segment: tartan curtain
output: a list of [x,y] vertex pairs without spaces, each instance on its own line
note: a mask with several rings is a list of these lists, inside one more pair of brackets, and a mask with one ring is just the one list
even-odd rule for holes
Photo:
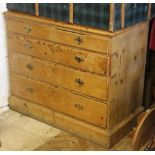
[[7,3],[7,9],[20,12],[26,13],[30,14],[35,15],[35,4],[33,3]]
[[[74,6],[73,13],[74,19],[73,19],[75,24],[83,25],[101,29],[105,30],[109,30],[110,7],[110,3],[76,3],[72,6]],[[65,22],[69,22],[69,4],[67,3],[40,3],[39,6],[39,15],[42,16]],[[126,3],[125,6],[125,27],[128,27],[136,24],[142,21],[143,21],[147,20],[148,10],[148,4],[144,3]],[[33,3],[8,3],[7,6],[8,9],[31,14],[35,16],[35,4]],[[121,29],[121,3],[115,3],[114,8],[114,30],[118,30]],[[152,7],[151,12],[152,16],[155,15],[155,4],[152,4]]]
[[90,26],[92,27],[104,29],[108,30],[109,28],[109,18],[110,8],[110,4],[103,3],[105,4],[97,3],[98,4],[92,3],[94,4],[86,3],[79,3],[75,4],[74,5],[74,14],[73,12],[74,18],[74,23],[86,26]]
[[114,30],[118,30],[121,29],[121,3],[116,3],[114,6]]
[[129,4],[125,4],[125,27],[126,27],[137,24],[138,23],[147,19],[148,15],[148,4],[144,3],[127,3]]
[[155,15],[155,3],[152,3],[151,6],[151,17],[154,17]]
[[50,18],[51,18],[62,21],[67,22],[69,22],[69,4],[67,3],[40,3],[39,6],[39,14],[40,16],[44,16]]

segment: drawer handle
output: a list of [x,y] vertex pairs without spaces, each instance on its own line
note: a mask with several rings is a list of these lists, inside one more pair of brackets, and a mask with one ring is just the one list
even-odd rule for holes
[[84,58],[81,56],[75,56],[75,60],[80,63],[80,62],[84,62]]
[[83,86],[84,85],[84,81],[80,79],[76,79],[75,82],[76,85],[79,86]]
[[75,104],[74,106],[79,110],[83,110],[84,109],[82,105],[80,104]]
[[25,33],[29,33],[33,30],[32,29],[29,25],[25,25],[27,26],[24,26],[24,31]]
[[28,49],[31,49],[32,47],[32,43],[28,41],[28,42],[25,43],[24,47]]
[[82,38],[78,36],[78,37],[75,38],[74,40],[75,40],[77,44],[79,44],[83,43],[83,39]]
[[32,70],[34,69],[32,65],[31,64],[27,64],[26,67],[27,69],[31,71]]
[[32,93],[34,92],[33,88],[29,87],[26,89],[29,93],[33,94]]

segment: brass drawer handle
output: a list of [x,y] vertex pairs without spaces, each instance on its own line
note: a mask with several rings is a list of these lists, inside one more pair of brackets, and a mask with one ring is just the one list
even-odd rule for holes
[[81,56],[75,56],[75,60],[80,63],[80,62],[84,62],[84,58]]
[[77,44],[82,44],[83,43],[83,39],[82,38],[78,36],[78,37],[75,38],[74,40],[75,40]]
[[32,43],[29,41],[27,41],[24,46],[25,48],[30,49],[32,48]]
[[26,67],[27,69],[31,71],[32,70],[34,69],[32,65],[31,64],[27,64]]
[[29,87],[26,89],[29,93],[33,94],[32,93],[34,92],[33,88]]
[[83,110],[84,109],[83,106],[84,105],[78,104],[73,105],[79,110]]
[[26,33],[30,33],[32,30],[31,26],[27,25],[25,26],[24,27],[24,32]]
[[84,81],[80,79],[76,79],[75,82],[76,85],[79,86],[83,86],[84,85]]

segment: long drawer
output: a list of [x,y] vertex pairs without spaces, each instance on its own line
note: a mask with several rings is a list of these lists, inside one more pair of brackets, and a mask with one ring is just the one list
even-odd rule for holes
[[7,22],[7,31],[25,35],[28,36],[36,37],[36,38],[48,40],[63,44],[70,45],[79,48],[81,48],[102,53],[108,54],[110,49],[111,44],[110,43],[110,38],[103,36],[98,36],[91,34],[87,34],[74,31],[70,31],[62,29],[52,27],[51,25],[48,25],[26,20],[25,21],[23,20],[18,19],[18,20],[11,19],[7,19],[6,24]]
[[53,35],[53,41],[64,44],[69,45],[80,48],[82,48],[86,49],[103,53],[107,54],[109,53],[110,43],[110,39],[108,37],[102,36],[95,36],[91,34],[86,34],[72,31],[68,31],[61,29],[55,28],[52,33]]
[[22,53],[28,55],[47,60],[66,65],[72,67],[80,69],[94,73],[106,76],[109,76],[109,59],[111,59],[107,56],[102,55],[90,52],[86,50],[81,50],[74,48],[57,44],[50,42],[50,44],[46,42],[36,40],[28,37],[19,36],[11,35],[12,34],[8,35],[8,46],[9,50],[10,50]]
[[107,100],[108,94],[108,90],[109,82],[108,78],[102,76],[98,76],[96,75],[83,72],[66,67],[65,66],[46,61],[35,58],[21,54],[17,53],[13,53],[15,54],[10,55],[11,59],[11,63],[10,63],[12,71],[22,75],[27,76],[31,78],[36,79],[54,84],[86,95],[101,99],[102,100]]
[[37,23],[35,23],[25,20],[26,21],[22,20],[18,20],[20,21],[16,20],[15,20],[10,19],[6,20],[7,27],[7,31],[10,32],[12,32],[25,35],[28,36],[36,37],[41,39],[50,40],[51,40],[52,36],[52,31],[50,26],[48,25]]
[[19,96],[25,99],[29,100],[46,107],[66,114],[80,119],[99,126],[106,128],[107,107],[107,105],[78,95],[73,94],[62,89],[58,87],[56,87],[46,84],[45,83],[32,80],[26,78],[18,75],[14,73],[12,73],[11,80],[11,93],[14,95]]

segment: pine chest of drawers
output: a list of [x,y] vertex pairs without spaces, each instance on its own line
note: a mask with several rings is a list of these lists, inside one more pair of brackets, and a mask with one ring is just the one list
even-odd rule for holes
[[9,11],[5,13],[9,56],[10,76],[10,83],[11,91],[9,101],[10,108],[36,119],[97,143],[106,147],[110,147],[128,133],[134,125],[136,116],[143,110],[142,104],[145,63],[147,44],[148,26],[148,22],[144,22],[126,29],[118,31],[113,33],[100,30],[67,24],[29,15]]

